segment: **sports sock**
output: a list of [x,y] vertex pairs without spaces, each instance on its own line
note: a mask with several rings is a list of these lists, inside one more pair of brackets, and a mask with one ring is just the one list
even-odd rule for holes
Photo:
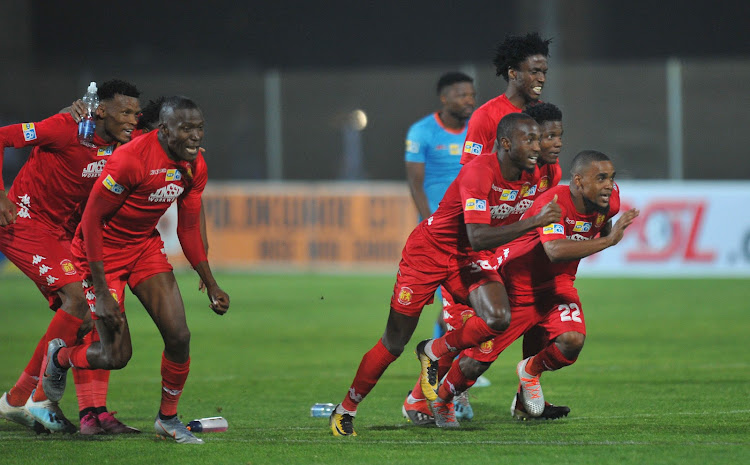
[[189,372],[190,359],[183,363],[179,363],[168,360],[164,354],[162,354],[161,370],[162,380],[162,390],[160,410],[160,414],[165,420],[169,417],[174,417],[177,413],[177,405]]
[[[6,399],[9,405],[17,407],[23,406],[36,386],[38,381],[38,376],[29,374],[27,371],[23,371],[15,385],[8,391]],[[41,358],[38,363],[41,364]]]
[[446,402],[451,402],[455,395],[468,389],[473,386],[476,380],[467,378],[460,369],[459,360],[461,358],[456,358],[453,363],[445,378],[441,384],[438,391],[438,397]]
[[85,415],[84,411],[89,411],[95,407],[92,390],[93,386],[92,379],[92,372],[89,370],[74,368],[72,370],[79,410],[79,415],[81,418]]
[[96,370],[90,370],[92,377],[92,397],[94,405],[98,408],[106,408],[110,373],[109,370],[98,369]]
[[[46,337],[47,341],[57,338],[62,339],[67,346],[74,344],[77,339],[77,334],[82,322],[82,320],[60,309],[55,312],[55,315],[48,326]],[[43,371],[46,367],[43,359],[39,374],[40,378],[33,396],[34,401],[41,401],[46,400],[46,396],[43,391],[42,382]],[[46,347],[45,349],[45,360],[46,358]]]
[[480,345],[481,343],[493,338],[501,333],[490,328],[482,318],[476,316],[467,319],[462,327],[454,331],[449,332],[440,338],[431,341],[431,350],[434,355],[436,360],[449,353]]
[[419,400],[425,400],[426,398],[422,390],[421,385],[421,375],[417,380],[409,395],[412,399],[416,401]]
[[57,353],[57,360],[59,367],[66,368],[74,367],[82,369],[90,369],[90,364],[86,356],[87,350],[92,343],[86,343],[70,347],[64,347],[59,349]]
[[538,376],[544,371],[553,371],[566,366],[573,364],[577,358],[572,360],[566,358],[559,349],[555,343],[552,343],[527,362],[525,370],[530,376]]
[[372,389],[390,364],[398,358],[389,352],[383,344],[381,339],[363,357],[349,391],[342,403],[342,407],[349,411],[356,411],[358,405],[367,395]]

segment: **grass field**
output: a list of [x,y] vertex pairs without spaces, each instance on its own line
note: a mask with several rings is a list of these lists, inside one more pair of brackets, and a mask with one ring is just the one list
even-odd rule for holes
[[[750,324],[748,280],[676,280],[580,279],[578,284],[588,325],[587,343],[576,365],[542,377],[547,399],[573,408],[568,418],[552,422],[516,422],[507,411],[518,381],[513,370],[521,353],[519,344],[512,346],[487,373],[493,386],[472,391],[475,420],[454,431],[411,427],[401,416],[400,406],[417,373],[418,365],[411,352],[417,341],[430,335],[436,307],[428,307],[408,351],[391,366],[361,407],[355,424],[358,438],[332,438],[325,419],[309,417],[309,407],[316,402],[338,402],[343,398],[363,353],[373,345],[383,331],[393,278],[389,276],[255,275],[221,275],[219,281],[232,298],[232,309],[224,318],[211,313],[193,275],[179,275],[192,332],[192,368],[179,408],[183,420],[218,415],[226,417],[230,426],[228,432],[204,434],[205,446],[184,446],[156,439],[151,426],[159,405],[161,340],[152,322],[132,294],[126,298],[134,348],[133,359],[124,370],[112,373],[109,406],[124,421],[145,431],[133,437],[39,436],[0,419],[0,464],[126,463],[131,464],[279,464],[373,464],[472,463],[625,464],[750,463],[750,354],[745,343]],[[51,316],[30,280],[5,275],[0,278],[0,390],[7,390],[14,383]],[[72,419],[77,410],[72,384],[61,405]]]

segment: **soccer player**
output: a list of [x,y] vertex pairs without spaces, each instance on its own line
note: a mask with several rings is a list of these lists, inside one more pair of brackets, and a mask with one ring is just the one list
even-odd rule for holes
[[[139,92],[134,85],[120,80],[112,80],[104,83],[98,90],[100,104],[96,111],[95,148],[84,147],[77,139],[77,125],[70,114],[58,114],[39,122],[10,125],[0,129],[0,148],[34,146],[29,158],[20,171],[7,196],[0,180],[0,251],[32,280],[47,299],[52,310],[56,310],[46,332],[39,342],[31,359],[13,388],[0,398],[0,413],[6,418],[39,431],[47,428],[53,431],[75,432],[76,428],[63,414],[56,402],[46,399],[42,391],[32,393],[37,383],[49,340],[57,337],[71,344],[90,329],[91,324],[82,288],[82,276],[76,267],[70,249],[72,235],[66,228],[80,203],[86,199],[116,144],[128,142],[137,122]],[[104,409],[105,431],[118,432],[129,429]],[[35,424],[28,408],[35,409],[40,422]],[[106,393],[106,379],[101,387]]]
[[422,385],[425,395],[436,398],[437,380],[437,360],[444,354],[475,346],[503,332],[509,323],[510,312],[506,294],[497,272],[497,263],[489,251],[539,226],[559,220],[560,209],[552,202],[536,215],[517,222],[512,216],[522,197],[518,194],[536,182],[540,127],[528,115],[514,114],[505,117],[498,126],[498,138],[501,142],[498,153],[480,157],[465,166],[448,189],[436,212],[418,225],[408,238],[404,248],[391,301],[389,316],[383,336],[363,358],[347,395],[331,414],[329,423],[334,436],[354,436],[353,421],[358,405],[371,390],[389,365],[399,357],[415,330],[422,308],[431,301],[438,286],[442,284],[462,302],[470,302],[480,317],[471,319],[460,329],[445,335],[442,345],[423,341],[416,348],[425,374]]
[[[627,210],[612,227],[611,218],[618,213],[619,205],[615,208],[610,201],[616,189],[614,165],[605,154],[595,151],[582,151],[573,159],[570,186],[558,185],[539,196],[524,215],[534,215],[556,200],[562,211],[562,219],[539,227],[506,245],[507,255],[501,266],[501,276],[505,284],[512,307],[511,323],[507,330],[488,343],[464,351],[454,363],[440,387],[438,394],[438,402],[449,402],[454,395],[470,387],[473,380],[486,370],[502,351],[525,332],[536,326],[544,328],[550,343],[536,355],[522,360],[516,367],[521,387],[517,402],[522,403],[524,413],[530,417],[539,417],[544,412],[545,404],[539,378],[542,372],[555,370],[574,363],[583,346],[586,332],[582,307],[574,282],[579,260],[619,243],[625,230],[640,213],[635,209]],[[517,408],[515,399],[510,411],[514,415]]]
[[544,87],[548,68],[547,61],[551,39],[543,39],[535,32],[522,36],[508,35],[498,47],[493,61],[497,76],[502,76],[508,84],[504,93],[480,106],[473,114],[469,124],[461,161],[464,164],[481,153],[495,151],[496,129],[499,122],[505,115],[515,112],[521,112],[525,107],[538,101]]
[[[523,194],[526,209],[538,194],[558,184],[561,178],[561,171],[558,159],[562,146],[562,113],[558,107],[550,103],[537,103],[526,108],[523,113],[532,117],[540,125],[541,131],[539,156],[537,162],[540,173],[539,182]],[[421,426],[436,424],[430,406],[422,391],[419,380],[403,403],[402,410],[404,415],[408,417],[413,424]],[[467,319],[476,315],[472,308],[457,301],[446,291],[443,295],[443,314],[447,328],[451,331],[461,328]],[[470,421],[473,417],[473,409],[468,401],[468,389],[453,398],[455,402],[446,404],[441,421],[441,427],[453,422],[454,415],[456,420],[465,419]],[[453,353],[449,353],[439,359],[438,379],[442,379],[449,370],[454,358]],[[547,418],[563,416],[569,411],[568,407],[549,405],[545,411]],[[546,345],[546,338],[541,342],[535,342],[542,347],[529,355],[533,355]],[[499,251],[498,260],[504,260],[502,247]]]
[[99,342],[69,347],[57,338],[48,345],[48,359],[41,384],[48,397],[59,400],[64,393],[67,368],[74,366],[87,369],[122,369],[133,355],[130,332],[124,310],[124,289],[127,284],[152,318],[164,340],[164,349],[161,366],[162,384],[161,405],[154,424],[157,433],[181,443],[199,444],[203,442],[192,434],[177,417],[177,404],[189,372],[189,352],[190,332],[186,322],[184,306],[172,269],[163,251],[163,243],[156,228],[159,219],[173,201],[178,201],[178,236],[186,257],[206,286],[211,310],[222,316],[229,308],[229,297],[218,285],[211,272],[199,230],[201,197],[207,178],[206,165],[200,150],[204,123],[202,112],[193,101],[185,97],[170,97],[161,106],[159,129],[148,133],[119,148],[111,157],[102,174],[102,180],[93,186],[84,214],[73,241],[72,251],[86,278],[86,293],[100,337]]

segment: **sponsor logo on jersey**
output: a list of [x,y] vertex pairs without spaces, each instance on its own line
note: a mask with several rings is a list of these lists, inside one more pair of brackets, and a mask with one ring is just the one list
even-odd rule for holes
[[481,353],[491,353],[493,349],[493,345],[494,345],[492,340],[488,340],[480,344],[479,348]]
[[460,155],[461,153],[461,151],[460,144],[449,144],[449,154],[452,155]]
[[47,284],[51,285],[55,283],[54,282],[58,280],[59,278],[48,275],[46,278]]
[[68,259],[65,259],[60,262],[60,265],[65,275],[75,275],[76,271],[75,267],[72,262]]
[[39,264],[41,261],[46,260],[46,257],[45,257],[38,255],[34,255],[32,258],[32,264],[35,265]]
[[601,214],[598,214],[596,219],[595,222],[595,227],[599,228],[600,227],[601,227],[604,222],[605,218],[605,215]]
[[576,221],[574,226],[573,229],[574,232],[588,232],[591,228],[592,223],[588,222],[580,221]]
[[477,199],[473,198],[466,199],[465,211],[486,211],[486,200]]
[[112,145],[111,146],[103,147],[98,148],[97,152],[97,156],[101,157],[102,156],[108,156],[112,154],[116,146]]
[[572,234],[571,236],[567,236],[568,239],[575,241],[585,241],[591,239],[588,237],[584,236],[580,234]]
[[166,172],[166,176],[165,180],[168,181],[176,181],[181,180],[181,174],[179,170],[175,169],[168,169]]
[[543,234],[564,234],[564,228],[562,224],[555,223],[547,225],[543,229]]
[[115,182],[111,175],[109,175],[102,181],[105,188],[118,195],[124,192],[124,187]]
[[446,150],[447,146],[443,144],[438,144],[435,148],[436,151]]
[[406,151],[410,153],[419,153],[420,146],[418,142],[406,139]]
[[470,141],[466,141],[464,147],[464,152],[476,155],[480,155],[482,152],[483,145]]
[[165,168],[161,168],[163,169],[158,169],[150,170],[150,175],[156,175],[164,173],[166,173],[167,169]]
[[409,287],[402,287],[400,291],[397,299],[399,303],[406,306],[406,305],[410,305],[411,303],[413,292]]
[[524,186],[524,187],[521,192],[521,196],[524,197],[532,196],[536,194],[537,190],[537,186],[535,185],[533,186]]
[[150,194],[148,200],[151,202],[155,202],[159,203],[164,202],[172,202],[180,196],[183,192],[184,188],[176,184],[171,183],[159,189],[155,193]]
[[92,178],[100,176],[104,167],[106,163],[105,159],[89,163],[83,170],[81,176],[84,178]]
[[500,196],[500,200],[503,201],[513,201],[517,198],[519,191],[517,190],[503,189],[503,190]]
[[22,128],[24,139],[25,141],[29,141],[36,140],[37,136],[34,123],[22,123]]
[[539,180],[538,188],[539,186],[539,192],[542,192],[546,190],[549,186],[549,179],[546,175]]

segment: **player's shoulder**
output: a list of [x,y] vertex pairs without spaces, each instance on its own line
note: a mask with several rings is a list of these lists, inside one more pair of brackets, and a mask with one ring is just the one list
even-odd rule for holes
[[408,132],[410,136],[414,136],[432,133],[438,125],[435,119],[435,113],[431,113],[413,123],[410,127]]

